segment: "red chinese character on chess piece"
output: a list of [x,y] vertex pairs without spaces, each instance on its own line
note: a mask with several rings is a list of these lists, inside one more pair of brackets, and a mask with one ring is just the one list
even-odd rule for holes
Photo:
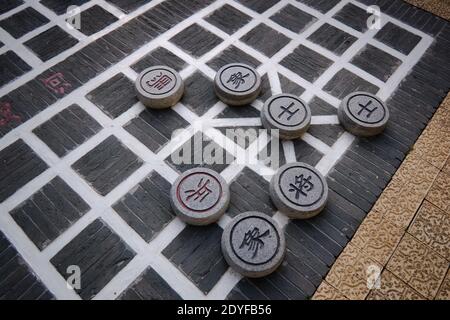
[[62,95],[65,94],[66,90],[72,87],[70,83],[65,80],[63,74],[61,73],[56,73],[45,79],[42,79],[42,81],[46,87],[54,92],[54,93]]
[[13,113],[12,108],[10,103],[6,102],[1,102],[0,105],[0,126],[4,126],[8,124],[12,121],[22,122],[21,121],[21,117]]
[[160,74],[155,76],[149,81],[146,83],[151,87],[153,87],[159,90],[161,90],[173,80],[167,75],[160,72]]

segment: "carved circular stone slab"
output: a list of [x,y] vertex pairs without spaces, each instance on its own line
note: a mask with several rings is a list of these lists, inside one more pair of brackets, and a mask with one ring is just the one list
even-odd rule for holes
[[172,68],[165,66],[155,66],[146,69],[140,73],[135,83],[137,95],[140,101],[149,108],[158,109],[168,108],[174,106],[181,98],[184,92],[184,84],[179,74]]
[[189,224],[196,225],[205,225],[210,224],[218,220],[224,213],[228,207],[230,199],[230,193],[228,185],[221,175],[214,171],[206,168],[195,168],[186,171],[177,178],[171,188],[170,195],[171,206],[180,219]]
[[389,110],[383,101],[374,95],[366,92],[354,92],[345,97],[340,106],[338,112],[338,117],[340,122],[345,128],[348,131],[355,135],[367,137],[376,135],[382,132],[386,127],[389,117]]
[[[288,94],[279,94],[271,97],[265,102],[261,112],[261,120],[263,125],[267,130],[271,130],[271,133],[278,136],[283,139],[293,139],[301,137],[308,129],[311,122],[311,112],[309,106],[303,101],[294,95]],[[278,129],[278,133],[277,135],[273,129]]]
[[215,77],[214,86],[216,95],[218,96],[220,100],[229,105],[233,105],[237,106],[249,104],[257,98],[261,90],[261,78],[257,71],[252,67],[245,64],[233,63],[224,66],[220,68]]
[[302,219],[310,218],[316,215],[323,209],[326,204],[328,196],[328,186],[324,177],[313,167],[304,163],[296,162],[283,165],[272,178],[270,184],[270,195],[273,202],[277,208],[291,218]]
[[230,266],[238,272],[245,276],[254,278],[266,276],[276,270],[278,266],[282,263],[286,249],[285,239],[283,232],[275,220],[265,214],[258,212],[246,212],[238,215],[227,225],[223,232],[221,244],[224,257]]

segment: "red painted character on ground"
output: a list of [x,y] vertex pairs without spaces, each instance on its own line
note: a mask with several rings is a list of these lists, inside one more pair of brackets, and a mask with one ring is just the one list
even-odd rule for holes
[[62,95],[66,93],[66,89],[68,89],[72,87],[72,86],[69,82],[65,80],[63,74],[61,73],[56,73],[45,79],[42,79],[42,81],[47,88],[57,94],[58,94]]
[[21,122],[21,117],[13,113],[11,105],[9,102],[0,102],[0,126],[4,126],[8,124],[12,121]]

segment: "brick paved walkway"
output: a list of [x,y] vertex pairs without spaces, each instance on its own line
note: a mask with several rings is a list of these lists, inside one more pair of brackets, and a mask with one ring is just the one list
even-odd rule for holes
[[[313,299],[450,299],[450,274],[449,270],[450,260],[450,94],[436,113],[416,144],[355,234],[353,238],[336,261],[324,281],[314,295]],[[373,267],[381,271],[380,287],[369,290],[367,280],[371,273]]]

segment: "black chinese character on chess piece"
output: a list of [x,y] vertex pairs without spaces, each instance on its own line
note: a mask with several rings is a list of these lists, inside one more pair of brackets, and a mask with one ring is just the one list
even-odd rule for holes
[[161,90],[170,83],[172,82],[172,79],[167,75],[160,72],[158,75],[154,76],[151,80],[147,81],[147,84],[150,86],[148,87],[153,87],[159,90]]
[[283,114],[288,113],[287,120],[289,121],[300,109],[298,108],[292,111],[290,109],[294,106],[294,102],[291,102],[288,107],[283,106],[279,107],[284,110],[278,115],[279,120],[283,115]]
[[311,180],[311,175],[306,178],[302,174],[298,176],[295,176],[295,182],[290,184],[290,188],[289,191],[291,192],[295,192],[295,199],[299,199],[300,195],[307,196],[307,192],[311,191],[314,187],[314,186],[310,180]]
[[359,107],[361,108],[359,112],[358,111],[358,115],[361,115],[363,111],[367,111],[366,118],[370,118],[370,117],[375,110],[377,110],[378,107],[376,106],[371,109],[369,109],[369,107],[372,103],[372,100],[369,100],[366,105],[359,103]]
[[236,87],[233,89],[238,89],[241,84],[245,83],[245,78],[249,76],[249,73],[248,73],[244,75],[243,76],[241,72],[237,72],[237,73],[232,74],[228,80],[227,83],[231,83],[230,82]]
[[189,194],[188,195],[186,199],[188,202],[192,197],[194,201],[198,201],[201,202],[213,191],[207,187],[209,186],[210,181],[208,178],[205,182],[203,178],[201,178],[197,186],[197,189],[192,189],[185,191],[185,194]]
[[263,247],[264,247],[264,241],[261,239],[269,235],[270,231],[268,230],[261,234],[259,228],[255,227],[254,226],[253,230],[248,230],[245,234],[242,242],[239,248],[243,248],[244,246],[248,246],[248,251],[253,251],[252,259],[254,259],[257,255],[259,249]]

